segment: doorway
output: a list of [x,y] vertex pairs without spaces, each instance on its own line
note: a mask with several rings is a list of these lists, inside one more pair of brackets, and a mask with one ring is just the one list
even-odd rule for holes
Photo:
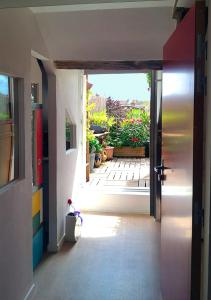
[[[87,140],[89,143],[89,154],[91,158],[95,155],[95,161],[90,160],[90,175],[89,186],[95,188],[108,189],[126,189],[132,193],[134,191],[149,188],[149,151],[150,129],[150,73],[125,73],[123,74],[104,74],[88,75],[88,85],[87,114],[88,118],[87,127]],[[101,150],[101,157],[97,154]]]

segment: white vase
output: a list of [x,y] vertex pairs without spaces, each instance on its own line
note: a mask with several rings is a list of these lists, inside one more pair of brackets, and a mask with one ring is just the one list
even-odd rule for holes
[[68,215],[66,215],[66,219],[65,234],[65,240],[71,242],[77,242],[81,234],[81,219],[79,217]]

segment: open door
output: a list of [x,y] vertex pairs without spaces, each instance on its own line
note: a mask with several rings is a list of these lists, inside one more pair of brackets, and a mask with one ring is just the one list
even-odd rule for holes
[[161,184],[160,175],[156,167],[161,165],[161,149],[162,135],[161,137],[162,131],[162,71],[161,70],[157,71],[152,71],[152,80],[151,105],[150,116],[151,120],[150,125],[150,137],[151,135],[150,142],[150,215],[154,217],[156,221],[160,221],[161,215]]
[[163,300],[200,300],[200,261],[202,210],[202,187],[203,123],[203,100],[204,94],[203,87],[204,61],[204,53],[203,49],[205,28],[205,9],[202,2],[196,2],[196,6],[192,7],[167,42],[164,47],[163,90],[162,117],[162,164],[158,169],[161,173],[162,187],[161,230],[161,275]]

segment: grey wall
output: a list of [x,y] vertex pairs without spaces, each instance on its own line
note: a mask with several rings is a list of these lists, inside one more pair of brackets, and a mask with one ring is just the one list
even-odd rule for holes
[[32,185],[31,162],[31,102],[30,98],[31,86],[31,81],[30,77],[31,71],[31,48],[45,56],[48,55],[38,28],[31,12],[27,9],[22,10],[0,10],[0,73],[3,73],[22,78],[24,86],[23,95],[20,100],[21,112],[20,111],[22,144],[21,149],[21,162],[22,178],[14,182],[0,190],[0,203],[1,207],[0,212],[0,285],[1,299],[8,300],[20,300],[24,298],[31,286],[33,281],[32,262],[32,201]]

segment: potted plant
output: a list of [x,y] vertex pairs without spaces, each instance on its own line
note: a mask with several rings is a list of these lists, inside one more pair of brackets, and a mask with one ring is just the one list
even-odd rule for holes
[[95,145],[94,145],[96,150],[95,153],[95,161],[94,165],[97,169],[101,164],[102,160],[102,152],[103,148],[99,141],[98,142],[97,138],[95,138]]
[[134,109],[128,113],[126,118],[117,125],[113,126],[110,130],[109,136],[108,140],[110,145],[114,147],[114,156],[127,157],[145,157],[145,149],[149,142],[150,133],[149,130],[149,117],[148,113],[143,110],[138,109]]
[[107,160],[112,160],[113,158],[114,147],[112,146],[106,145],[105,150],[107,158]]
[[67,203],[69,206],[69,212],[66,216],[65,231],[65,240],[71,242],[77,242],[81,234],[81,228],[83,221],[83,220],[80,214],[80,211],[76,211],[72,203],[72,199],[68,199]]
[[96,139],[94,136],[93,138],[89,140],[89,146],[90,162],[90,172],[94,172],[93,171],[95,160],[95,154],[96,150],[95,145],[95,139]]

